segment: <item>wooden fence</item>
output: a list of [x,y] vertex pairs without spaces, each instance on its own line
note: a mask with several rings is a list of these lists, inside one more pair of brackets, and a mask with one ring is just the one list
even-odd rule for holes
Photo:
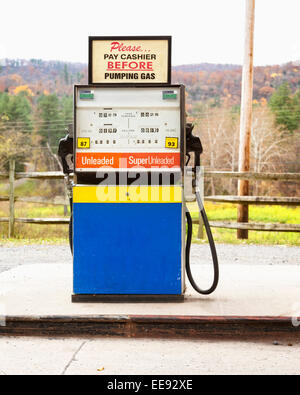
[[[37,172],[15,173],[15,162],[10,160],[9,174],[0,172],[0,178],[9,179],[9,196],[0,196],[0,201],[9,201],[9,217],[0,218],[0,222],[9,223],[9,237],[14,237],[14,233],[15,223],[42,224],[69,224],[69,218],[15,218],[15,202],[25,202],[41,204],[66,205],[69,203],[63,198],[51,201],[48,199],[35,197],[33,198],[23,198],[15,196],[15,180],[22,179],[36,179],[43,180],[47,179],[54,180],[64,180],[64,175],[60,172]],[[300,206],[300,198],[296,197],[270,197],[248,196],[244,197],[232,196],[206,196],[205,201],[220,203],[228,203],[252,205],[263,205]],[[256,181],[259,180],[269,181],[300,182],[300,173],[245,173],[222,171],[205,171],[205,178],[225,178],[244,179]],[[242,223],[226,221],[210,221],[211,227],[233,229],[240,229],[260,231],[293,232],[300,232],[300,224],[258,223],[251,222],[249,223]],[[203,238],[203,224],[200,217],[192,221],[199,226],[198,238]]]
[[[241,197],[237,196],[205,196],[205,201],[208,201],[218,203],[227,203],[251,205],[268,205],[291,206],[300,206],[300,198],[296,197],[279,197],[245,196]],[[244,172],[214,171],[205,171],[204,178],[221,178],[242,179],[256,181],[271,181],[294,182],[300,182],[300,173],[266,173]],[[250,222],[245,223],[226,221],[210,221],[210,227],[232,229],[239,229],[257,231],[295,232],[300,232],[300,224],[263,223]],[[193,223],[198,224],[199,220],[194,220]]]

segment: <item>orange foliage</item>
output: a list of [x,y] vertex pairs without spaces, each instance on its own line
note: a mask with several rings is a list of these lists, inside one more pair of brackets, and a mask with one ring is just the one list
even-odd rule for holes
[[20,85],[15,88],[14,87],[13,93],[14,95],[18,95],[21,92],[25,92],[30,96],[34,96],[34,95],[32,91],[28,86],[29,85]]
[[268,97],[270,96],[274,93],[275,89],[269,86],[265,86],[260,89],[259,90],[259,95],[265,97],[265,96]]

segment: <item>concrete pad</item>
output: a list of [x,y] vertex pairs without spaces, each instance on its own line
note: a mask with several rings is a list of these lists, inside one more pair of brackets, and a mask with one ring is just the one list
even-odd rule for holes
[[94,339],[84,345],[76,357],[76,361],[70,365],[66,373],[72,375],[84,374],[113,375],[150,375],[158,374],[163,375],[201,375],[210,374],[214,375],[249,374],[288,374],[297,375],[300,371],[299,354],[300,344],[295,344],[289,348],[287,344],[275,346],[270,342],[269,344],[245,342],[228,342],[180,340],[174,341],[170,340],[136,339],[132,341],[125,339],[114,339],[113,343],[110,339]]
[[[300,342],[291,343],[281,342],[275,345],[273,341],[254,342],[178,339],[137,339],[113,338],[87,339],[69,338],[65,339],[0,337],[0,375],[38,375],[42,374],[89,375],[165,375],[240,375],[298,375],[300,371],[299,353],[300,349]],[[107,383],[112,380],[107,376]]]
[[20,338],[14,339],[16,338],[0,338],[0,375],[26,375],[30,374],[45,375],[43,374],[54,375],[62,374],[68,367],[73,356],[77,351],[83,342],[79,339],[52,339]]
[[[37,265],[24,265],[0,274],[0,311],[0,315],[14,316],[18,315],[27,316],[33,315],[38,316],[72,316],[79,315],[84,316],[107,315],[174,315],[197,316],[295,316],[300,317],[300,266],[294,265],[255,266],[245,265],[227,265],[221,266],[220,283],[218,290],[212,295],[207,297],[199,295],[187,284],[186,301],[182,303],[165,303],[161,304],[147,303],[114,304],[110,303],[88,304],[71,304],[72,284],[72,266],[64,264],[41,264]],[[209,265],[193,265],[192,269],[196,280],[204,287],[209,285],[212,269]]]

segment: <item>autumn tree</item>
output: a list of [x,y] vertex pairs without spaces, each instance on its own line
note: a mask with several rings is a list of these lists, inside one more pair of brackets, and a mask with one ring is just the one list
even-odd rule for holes
[[[26,157],[31,151],[31,147],[30,140],[31,136],[29,136],[24,133],[17,131],[13,129],[8,129],[6,135],[0,134],[0,169],[7,170],[9,162],[11,159],[16,161],[16,171],[24,169],[23,165]],[[2,122],[0,122],[1,127]]]
[[23,166],[26,156],[26,154],[30,148],[31,142],[31,136],[33,128],[31,117],[31,106],[28,100],[26,92],[22,92],[15,96],[12,96],[6,93],[0,93],[0,167],[7,167],[9,159],[15,159],[17,163],[16,168],[19,170],[23,170]]
[[[235,171],[237,166],[238,156],[239,128],[239,113],[233,110],[226,108],[220,108],[208,106],[198,106],[198,112],[194,114],[196,127],[195,132],[201,138],[204,149],[202,164],[212,170],[228,170]],[[227,180],[222,183],[212,178],[209,182],[209,185],[206,192],[212,195],[226,193],[234,193],[235,184],[231,180]]]
[[[293,156],[294,148],[292,144],[292,136],[286,134],[281,131],[279,126],[274,125],[274,116],[268,108],[256,107],[253,112],[253,121],[251,145],[251,169],[255,172],[279,172],[284,171],[286,158]],[[271,188],[275,186],[269,183],[264,191],[261,182],[256,182],[254,186],[254,191],[256,195],[260,194],[261,192],[271,194]]]

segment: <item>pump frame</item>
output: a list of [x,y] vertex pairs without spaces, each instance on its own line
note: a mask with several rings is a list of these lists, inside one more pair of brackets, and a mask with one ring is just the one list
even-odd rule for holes
[[[182,205],[181,234],[185,236],[185,213],[184,190],[184,179],[186,155],[186,123],[185,100],[185,85],[153,84],[151,86],[126,84],[89,84],[85,85],[74,85],[74,164],[75,184],[95,185],[99,184],[99,178],[97,178],[97,171],[85,173],[76,171],[77,132],[76,117],[76,108],[79,89],[95,89],[103,88],[108,89],[126,88],[149,89],[153,88],[164,89],[176,89],[180,90],[180,167],[175,171],[171,169],[169,173],[178,174],[178,178],[174,177],[174,182],[167,185],[181,185],[182,191]],[[185,237],[181,237],[181,293],[171,294],[80,294],[72,294],[72,302],[78,303],[89,302],[179,302],[184,302],[186,285],[185,268]],[[113,169],[118,175],[121,172],[130,173],[130,169],[125,170]],[[150,167],[146,172],[150,175],[152,171]],[[134,169],[134,173],[139,174],[138,169]],[[160,173],[160,169],[156,169],[156,172]],[[169,170],[163,169],[164,173]],[[148,181],[147,185],[152,186]],[[160,185],[166,185],[162,182]]]

